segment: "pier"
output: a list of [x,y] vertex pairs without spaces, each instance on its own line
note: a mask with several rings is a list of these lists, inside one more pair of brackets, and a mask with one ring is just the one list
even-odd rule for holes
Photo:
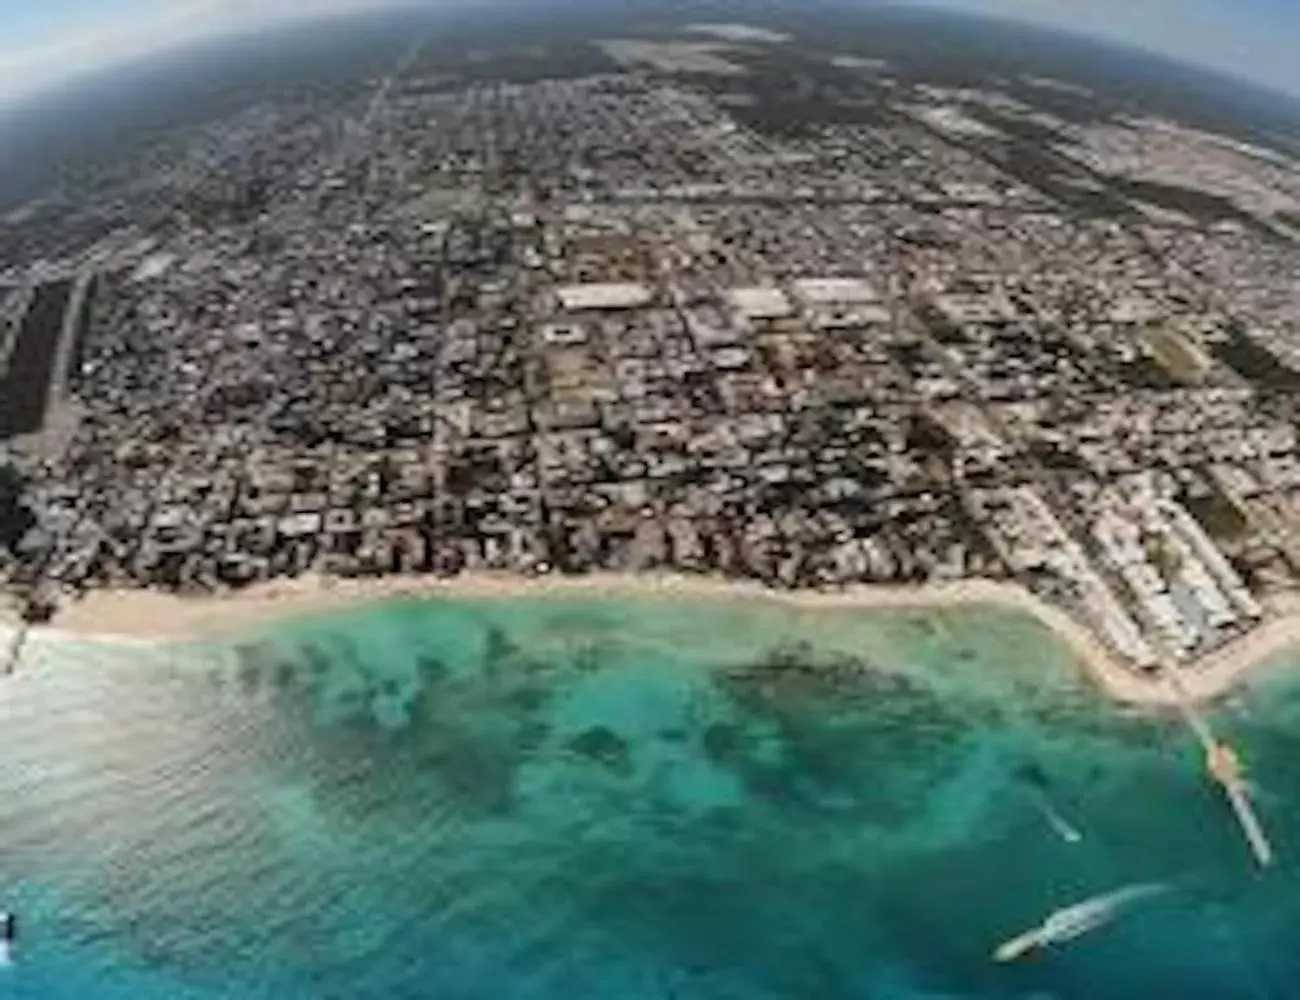
[[1177,705],[1204,750],[1208,774],[1223,787],[1225,794],[1255,858],[1261,869],[1271,866],[1274,860],[1274,852],[1253,807],[1238,756],[1231,746],[1216,739],[1204,717],[1197,712],[1172,670],[1166,670],[1166,676],[1177,697]]

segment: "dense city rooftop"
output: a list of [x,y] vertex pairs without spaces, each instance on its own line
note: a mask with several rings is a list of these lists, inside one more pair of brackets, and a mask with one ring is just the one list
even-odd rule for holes
[[[499,569],[533,574],[661,568],[749,577],[784,588],[980,577],[1013,578],[1077,613],[1134,666],[1193,659],[1252,629],[1269,613],[1261,598],[1296,581],[1300,484],[1294,392],[1300,376],[1300,246],[1296,242],[1300,163],[1162,119],[1074,124],[996,90],[899,85],[880,63],[824,52],[811,97],[854,111],[792,128],[753,111],[767,61],[786,41],[730,30],[720,42],[612,44],[628,68],[512,83],[460,81],[413,58],[355,103],[271,103],[203,129],[168,167],[130,179],[106,175],[104,201],[78,210],[63,233],[82,249],[52,253],[39,205],[0,224],[8,286],[0,291],[0,381],[26,387],[21,406],[0,407],[31,518],[0,560],[0,581],[23,594],[121,585],[205,592],[314,571],[347,575]],[[1019,157],[1030,126],[1052,140]]]

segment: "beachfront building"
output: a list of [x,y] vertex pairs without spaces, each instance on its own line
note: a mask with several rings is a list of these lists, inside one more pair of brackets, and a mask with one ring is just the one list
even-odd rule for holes
[[1155,667],[1160,660],[1156,650],[1110,585],[1093,566],[1086,552],[1068,533],[1039,493],[1027,486],[978,497],[975,508],[976,515],[987,520],[1003,558],[1033,587],[1041,585],[1043,572],[1058,588],[1049,589],[1043,596],[1058,600],[1065,597],[1123,660],[1143,670]]
[[1156,477],[1144,473],[1123,478],[1099,497],[1100,514],[1092,526],[1092,539],[1102,564],[1121,579],[1132,600],[1172,658],[1184,660],[1195,652],[1217,646],[1258,619],[1260,610],[1253,598],[1243,601],[1233,594],[1248,593],[1235,570],[1185,509],[1162,492]]

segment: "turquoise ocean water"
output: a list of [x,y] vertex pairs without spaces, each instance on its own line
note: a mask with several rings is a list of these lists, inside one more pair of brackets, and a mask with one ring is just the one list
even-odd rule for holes
[[[1258,875],[1219,795],[1202,780],[1198,750],[1176,719],[1120,712],[1094,695],[1067,653],[1033,622],[993,611],[872,615],[756,605],[538,601],[398,603],[270,631],[238,647],[190,649],[45,641],[34,648],[26,671],[0,687],[0,905],[22,916],[20,963],[0,972],[0,997],[65,1000],[373,998],[459,1000],[887,998],[1162,998],[1232,1000],[1300,997],[1300,670],[1273,669],[1214,716],[1247,757],[1281,861],[1265,878]],[[1106,928],[1021,966],[991,964],[989,950],[1061,905],[1138,880],[1175,886]],[[1068,844],[1046,823],[1025,767],[1038,767],[1054,804],[1085,836]]]

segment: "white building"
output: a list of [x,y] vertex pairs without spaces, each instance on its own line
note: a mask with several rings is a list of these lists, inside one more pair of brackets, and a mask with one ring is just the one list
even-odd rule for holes
[[653,292],[644,284],[627,282],[623,283],[587,283],[564,286],[557,289],[556,293],[563,308],[573,311],[590,310],[614,310],[638,308],[648,305],[653,299]]
[[1211,539],[1184,508],[1170,500],[1163,500],[1160,507],[1170,518],[1175,528],[1212,575],[1234,605],[1249,618],[1262,618],[1263,611],[1238,574]]
[[999,294],[973,294],[949,293],[936,296],[935,305],[945,318],[954,323],[995,323],[1008,322],[1016,318],[1015,308],[1005,297]]
[[793,312],[793,306],[785,292],[775,287],[755,286],[733,288],[727,292],[727,300],[735,312],[747,319],[777,319],[790,316]]
[[880,301],[880,297],[875,288],[865,279],[857,278],[811,278],[796,280],[792,285],[795,295],[806,304],[812,306],[839,306],[875,303]]
[[834,306],[809,309],[809,321],[812,328],[820,330],[851,329],[870,327],[887,327],[892,323],[893,317],[889,309],[881,304],[867,304],[844,307]]

